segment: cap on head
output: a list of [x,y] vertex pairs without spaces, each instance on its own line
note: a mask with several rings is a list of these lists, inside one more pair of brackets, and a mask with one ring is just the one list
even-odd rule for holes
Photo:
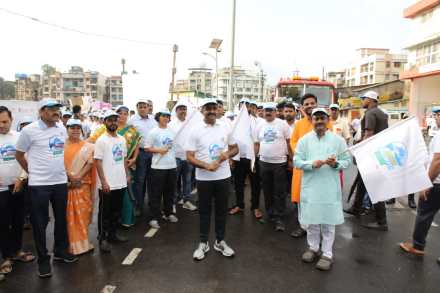
[[139,103],[144,103],[150,105],[152,105],[152,101],[146,98],[141,98],[137,99],[136,105],[141,104]]
[[129,108],[127,106],[123,105],[118,105],[120,106],[117,106],[115,111],[118,113],[120,112],[118,111],[124,110],[128,112],[129,112]]
[[361,99],[368,98],[373,100],[378,101],[379,96],[378,96],[377,92],[373,91],[367,91],[366,93],[360,96]]
[[263,109],[268,110],[276,110],[277,108],[277,104],[272,102],[268,102],[268,103],[263,104]]
[[46,107],[62,107],[62,104],[55,100],[50,98],[43,98],[39,103],[39,108],[40,110]]
[[161,109],[161,110],[156,113],[159,113],[161,115],[166,115],[171,116],[171,114],[169,110],[165,108],[166,109]]
[[178,101],[174,107],[176,109],[180,107],[187,107],[187,103],[184,101]]
[[77,119],[69,119],[66,124],[66,127],[78,126],[82,127],[82,125],[81,120]]
[[200,107],[203,107],[210,104],[217,105],[218,105],[218,103],[216,99],[210,98],[206,98],[208,99],[203,99],[200,105]]
[[105,112],[103,116],[104,120],[105,120],[111,117],[119,117],[119,114],[111,110],[109,110]]
[[62,117],[68,116],[71,117],[73,116],[73,113],[69,111],[62,111]]
[[340,107],[338,104],[332,104],[328,107],[331,109],[338,109],[339,111]]
[[432,109],[432,113],[439,114],[440,112],[440,106],[434,106]]
[[223,105],[225,101],[221,98],[219,97],[215,98],[215,99],[217,103],[218,104]]
[[22,120],[21,118],[19,122],[20,126],[22,124],[29,124],[33,122],[33,118],[30,116],[24,116],[23,118],[22,116]]
[[250,100],[250,103],[249,101],[250,105],[254,105],[258,107],[258,103],[254,100]]
[[251,104],[250,103],[250,99],[246,98],[241,98],[239,102],[240,104],[245,103]]
[[313,108],[312,115],[313,116],[319,114],[324,114],[328,116],[329,116],[328,111],[327,113],[326,109],[322,108],[315,108],[314,110]]

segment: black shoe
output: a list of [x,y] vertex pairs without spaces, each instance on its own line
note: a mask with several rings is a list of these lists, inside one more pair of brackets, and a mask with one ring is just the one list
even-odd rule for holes
[[58,261],[66,263],[72,263],[78,261],[78,257],[75,256],[75,255],[65,252],[61,252],[63,253],[54,253],[54,255],[53,259],[56,261]]
[[106,240],[102,240],[99,245],[100,251],[104,253],[110,253],[111,251],[111,244]]
[[387,200],[386,203],[387,205],[391,205],[396,203],[396,199],[394,198]]
[[299,228],[293,231],[291,231],[293,232],[289,235],[295,238],[299,238],[303,237],[308,233],[305,230],[300,227]]
[[111,243],[124,243],[128,241],[128,239],[124,236],[120,235],[117,233],[109,237],[108,241]]
[[343,211],[348,214],[358,217],[360,216],[360,211],[357,209],[353,207],[348,208],[350,209],[344,209]]
[[277,221],[275,224],[275,231],[280,232],[284,232],[285,230],[285,226],[283,222],[281,221]]
[[48,260],[38,264],[38,276],[41,278],[48,278],[52,276],[51,269],[50,261]]
[[376,222],[372,222],[368,223],[364,223],[360,225],[362,226],[369,229],[381,231],[388,231],[388,225],[386,224],[379,224]]
[[417,207],[415,202],[414,197],[408,197],[408,206],[412,209],[416,209]]

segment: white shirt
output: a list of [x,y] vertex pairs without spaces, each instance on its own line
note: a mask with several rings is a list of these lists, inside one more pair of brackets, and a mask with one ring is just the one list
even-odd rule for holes
[[67,178],[64,163],[64,149],[65,139],[67,135],[64,127],[61,127],[56,124],[54,127],[48,127],[42,120],[38,120],[26,126],[21,132],[17,143],[16,150],[27,153],[28,168],[29,174],[29,186],[43,186],[61,184],[67,183]]
[[264,123],[261,123],[257,131],[256,141],[260,143],[260,160],[267,163],[283,163],[287,162],[288,147],[286,140],[290,139],[289,134],[290,130],[288,126],[284,121],[279,119],[276,119],[271,122],[264,121]]
[[150,131],[145,141],[145,148],[163,148],[167,146],[170,148],[166,154],[162,155],[158,153],[154,153],[152,159],[152,163],[151,168],[164,170],[176,168],[177,167],[176,162],[175,148],[174,145],[175,133],[169,128],[164,129],[157,127]]
[[295,122],[291,125],[288,124],[286,120],[284,120],[286,124],[289,128],[289,140],[290,138],[291,137],[293,132],[295,128]]
[[8,186],[14,184],[21,174],[22,170],[15,158],[16,150],[16,144],[20,134],[14,131],[10,131],[9,133],[5,134],[0,134],[0,191],[4,191],[8,190]]
[[[431,165],[431,163],[434,157],[434,154],[436,154],[440,153],[440,132],[437,132],[435,136],[432,139],[429,146],[429,161]],[[440,175],[432,182],[435,184],[440,184]],[[428,169],[429,171],[429,167],[430,167],[429,165]]]
[[[124,160],[127,155],[126,141],[122,136],[118,135],[114,137],[110,135],[106,132],[98,138],[95,144],[94,159],[102,160],[102,164],[104,175],[108,185],[110,186],[110,190],[118,190],[127,187],[126,171],[125,170]],[[102,185],[98,177],[98,188],[102,190]]]
[[148,115],[147,118],[143,118],[138,114],[137,114],[132,117],[128,123],[130,125],[134,126],[141,136],[142,137],[140,145],[142,146],[145,145],[145,140],[151,130],[157,126],[157,122],[154,119],[152,115]]
[[[202,121],[202,125],[194,129],[190,136],[188,143],[185,147],[187,151],[195,151],[195,158],[208,164],[209,164],[218,159],[221,153],[228,150],[228,145],[236,144],[232,139],[229,131],[218,121],[213,125],[209,125]],[[222,162],[219,168],[213,172],[198,168],[196,168],[196,179],[200,181],[209,181],[220,180],[228,178],[231,176],[229,161],[227,160]]]
[[333,129],[333,131],[332,132],[342,137],[347,141],[351,137],[350,128],[349,124],[347,120],[342,118],[341,119],[340,115],[336,121],[332,121]]
[[[261,123],[265,121],[265,120],[259,117],[255,117],[251,115],[250,116],[251,132],[252,140],[255,141],[256,141],[256,135],[258,127]],[[238,141],[237,144],[238,142],[239,153],[235,156],[233,158],[234,161],[240,161],[240,158],[247,158],[246,148],[240,145]]]
[[[176,117],[173,117],[171,121],[169,122],[168,127],[174,132],[175,136],[179,131],[185,122],[185,121],[186,120],[182,121]],[[175,154],[176,158],[178,158],[182,160],[186,160],[186,154],[183,146],[179,144],[175,144]]]

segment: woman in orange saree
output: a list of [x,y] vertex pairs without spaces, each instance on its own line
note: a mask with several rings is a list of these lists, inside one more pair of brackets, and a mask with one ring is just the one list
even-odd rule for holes
[[64,158],[66,171],[68,176],[68,191],[67,214],[67,226],[69,242],[69,252],[76,255],[83,254],[93,250],[94,246],[90,243],[88,235],[88,228],[92,220],[94,197],[95,170],[93,166],[93,157],[94,145],[80,139],[81,133],[81,120],[71,119],[66,124],[68,136],[65,146]]

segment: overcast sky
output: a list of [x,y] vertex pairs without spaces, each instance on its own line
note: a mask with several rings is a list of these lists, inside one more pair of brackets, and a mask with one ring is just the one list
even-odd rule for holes
[[[128,70],[138,70],[146,80],[144,86],[137,91],[156,100],[167,97],[168,87],[171,77],[172,52],[171,43],[180,45],[177,60],[177,78],[186,78],[187,68],[205,64],[214,69],[214,61],[200,53],[207,51],[212,38],[219,38],[224,40],[218,66],[228,66],[230,58],[230,40],[232,0],[146,0],[142,1],[88,0],[67,1],[63,0],[1,0],[0,7],[64,26],[84,31],[152,42],[162,44],[154,45],[138,44],[88,36],[44,25],[33,21],[8,14],[0,10],[0,23],[2,38],[0,53],[0,76],[12,80],[15,73],[40,73],[41,64],[48,63],[65,72],[71,65],[79,65],[87,69],[100,71],[105,75],[120,74],[120,58],[126,58]],[[351,58],[356,48],[363,47],[385,47],[399,53],[406,44],[409,21],[402,18],[403,10],[416,0],[331,0],[309,1],[285,0],[237,0],[236,41],[236,64],[254,70],[254,60],[260,61],[272,85],[282,76],[292,75],[293,70],[298,69],[305,75],[321,75],[322,65],[328,70],[342,68]]]

